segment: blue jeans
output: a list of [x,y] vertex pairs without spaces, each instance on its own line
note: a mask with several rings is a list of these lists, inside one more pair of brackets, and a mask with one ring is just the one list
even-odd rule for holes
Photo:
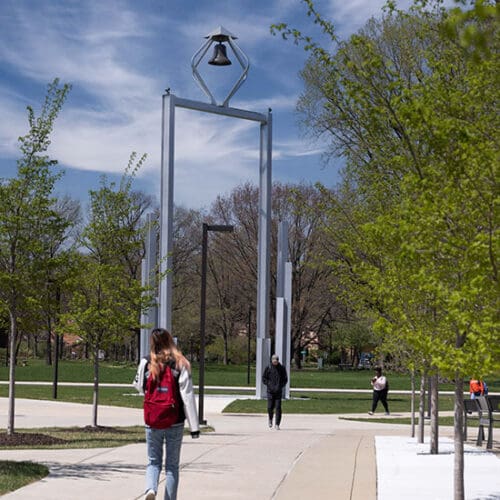
[[146,470],[146,491],[151,490],[158,492],[158,486],[163,460],[163,443],[166,442],[166,452],[165,463],[166,479],[164,500],[176,500],[177,496],[179,473],[180,453],[183,435],[184,423],[178,423],[166,429],[153,429],[146,426],[146,436],[148,459],[148,464]]

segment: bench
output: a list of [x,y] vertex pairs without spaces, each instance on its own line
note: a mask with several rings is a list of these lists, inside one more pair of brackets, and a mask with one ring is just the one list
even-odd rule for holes
[[484,439],[484,427],[488,427],[487,449],[492,449],[493,445],[493,429],[495,422],[500,422],[500,396],[479,396],[474,399],[477,403],[479,410],[479,428],[476,446],[481,446]]
[[[464,441],[468,440],[467,439],[468,431],[468,421],[471,420],[478,421],[480,418],[480,412],[478,404],[475,399],[464,399]],[[483,430],[483,440],[484,438],[484,428]]]

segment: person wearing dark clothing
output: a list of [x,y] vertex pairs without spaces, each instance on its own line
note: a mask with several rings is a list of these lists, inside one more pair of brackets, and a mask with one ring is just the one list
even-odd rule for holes
[[283,389],[286,385],[288,381],[288,377],[285,367],[279,363],[279,358],[275,353],[271,359],[271,363],[264,371],[262,379],[263,383],[267,386],[267,405],[269,420],[269,427],[272,428],[273,422],[274,410],[276,410],[275,426],[277,430],[279,430],[282,417],[281,402],[283,393]]
[[381,402],[385,409],[385,414],[390,415],[387,401],[387,397],[389,386],[388,382],[386,378],[382,373],[382,369],[378,366],[375,370],[375,376],[371,380],[371,384],[373,388],[373,394],[372,409],[368,413],[373,416],[379,401]]

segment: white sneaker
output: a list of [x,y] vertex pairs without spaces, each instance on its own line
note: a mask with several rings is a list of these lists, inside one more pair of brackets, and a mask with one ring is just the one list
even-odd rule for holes
[[269,424],[268,422],[269,428],[270,428],[274,427],[273,426],[272,420],[269,420]]
[[156,499],[156,495],[154,491],[151,489],[147,491],[146,494],[144,498],[144,500],[154,500]]
[[280,426],[278,425],[275,426],[276,430],[280,430]]
[[369,415],[373,415],[374,413],[371,411],[368,412]]

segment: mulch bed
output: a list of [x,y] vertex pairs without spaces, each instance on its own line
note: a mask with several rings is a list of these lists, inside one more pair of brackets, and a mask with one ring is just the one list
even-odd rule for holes
[[4,433],[0,433],[0,446],[10,447],[21,446],[29,446],[44,445],[42,446],[50,445],[65,444],[66,440],[38,433],[15,433],[11,435]]
[[[16,432],[10,436],[6,433],[0,433],[0,447],[33,446],[39,445],[46,446],[64,444],[68,442],[67,440],[52,436],[40,433],[28,433]],[[96,434],[105,433],[122,434],[128,432],[127,430],[119,429],[113,427],[99,426],[96,427],[90,426],[78,428],[64,429],[65,432],[86,433],[92,433]]]

